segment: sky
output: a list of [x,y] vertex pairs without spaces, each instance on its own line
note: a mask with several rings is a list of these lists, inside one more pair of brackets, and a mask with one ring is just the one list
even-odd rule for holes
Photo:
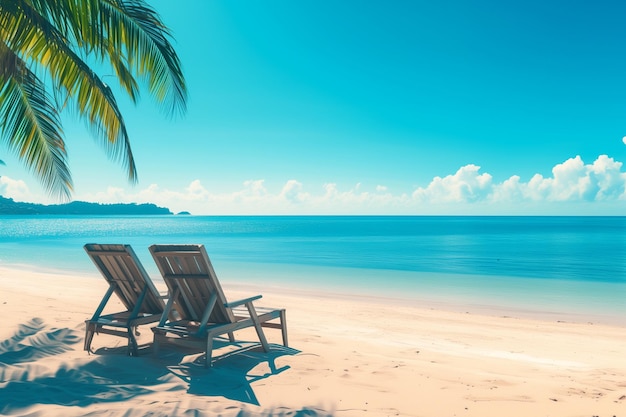
[[[81,122],[68,115],[63,117],[68,153],[75,189],[72,199],[105,203],[146,202],[199,215],[246,214],[289,214],[626,215],[626,65],[626,1],[500,1],[266,0],[150,0],[174,35],[173,44],[180,57],[190,93],[187,113],[171,118],[144,92],[137,106],[118,96],[127,125],[140,181],[130,184],[121,165],[109,159]],[[36,178],[5,147],[0,146],[0,195],[24,202],[59,203],[44,192]],[[101,74],[106,83],[114,83],[113,77]]]

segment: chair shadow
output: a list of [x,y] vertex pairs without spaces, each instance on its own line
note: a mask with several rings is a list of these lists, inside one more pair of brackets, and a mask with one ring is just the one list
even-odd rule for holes
[[[188,384],[187,394],[202,396],[218,396],[255,405],[260,405],[251,384],[278,374],[290,369],[290,366],[277,367],[276,362],[279,357],[296,355],[301,352],[295,349],[276,344],[270,344],[270,350],[266,353],[258,343],[239,342],[234,344],[215,339],[214,343],[215,351],[219,355],[214,357],[212,368],[204,368],[204,355],[199,355],[194,361],[188,362],[175,361],[168,359],[170,365],[166,366],[170,372]],[[230,347],[229,351],[220,355],[218,350],[222,347]]]

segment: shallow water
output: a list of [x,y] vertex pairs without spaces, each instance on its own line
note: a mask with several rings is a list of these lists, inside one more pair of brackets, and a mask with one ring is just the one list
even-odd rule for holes
[[394,297],[417,302],[425,301],[549,312],[555,311],[592,316],[600,314],[620,319],[626,315],[626,217],[563,217],[301,216],[211,217],[201,216],[84,217],[80,216],[0,216],[0,265],[25,264],[47,269],[94,273],[95,269],[81,247],[87,243],[130,243],[152,276],[158,275],[147,246],[156,243],[204,243],[221,279],[236,283],[247,282],[279,286]]

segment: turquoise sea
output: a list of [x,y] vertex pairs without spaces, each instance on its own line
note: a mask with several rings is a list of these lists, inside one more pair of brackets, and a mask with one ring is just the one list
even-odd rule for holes
[[318,290],[378,297],[391,297],[413,305],[456,307],[466,309],[495,309],[586,321],[604,321],[626,326],[626,217],[533,217],[409,216],[182,216],[94,217],[71,216],[0,216],[0,265],[71,271],[91,279],[98,274],[81,247],[87,243],[127,243],[132,245],[149,273],[158,281],[157,271],[148,253],[148,246],[155,243],[204,243],[222,282],[240,284],[251,283],[300,290]]

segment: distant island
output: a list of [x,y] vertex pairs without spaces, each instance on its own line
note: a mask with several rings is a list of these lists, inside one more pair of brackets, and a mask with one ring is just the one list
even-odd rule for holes
[[0,196],[0,215],[102,215],[172,215],[173,213],[167,208],[159,207],[154,204],[148,203],[139,204],[133,203],[104,204],[76,201],[64,204],[48,205],[20,202],[15,202],[13,199]]

